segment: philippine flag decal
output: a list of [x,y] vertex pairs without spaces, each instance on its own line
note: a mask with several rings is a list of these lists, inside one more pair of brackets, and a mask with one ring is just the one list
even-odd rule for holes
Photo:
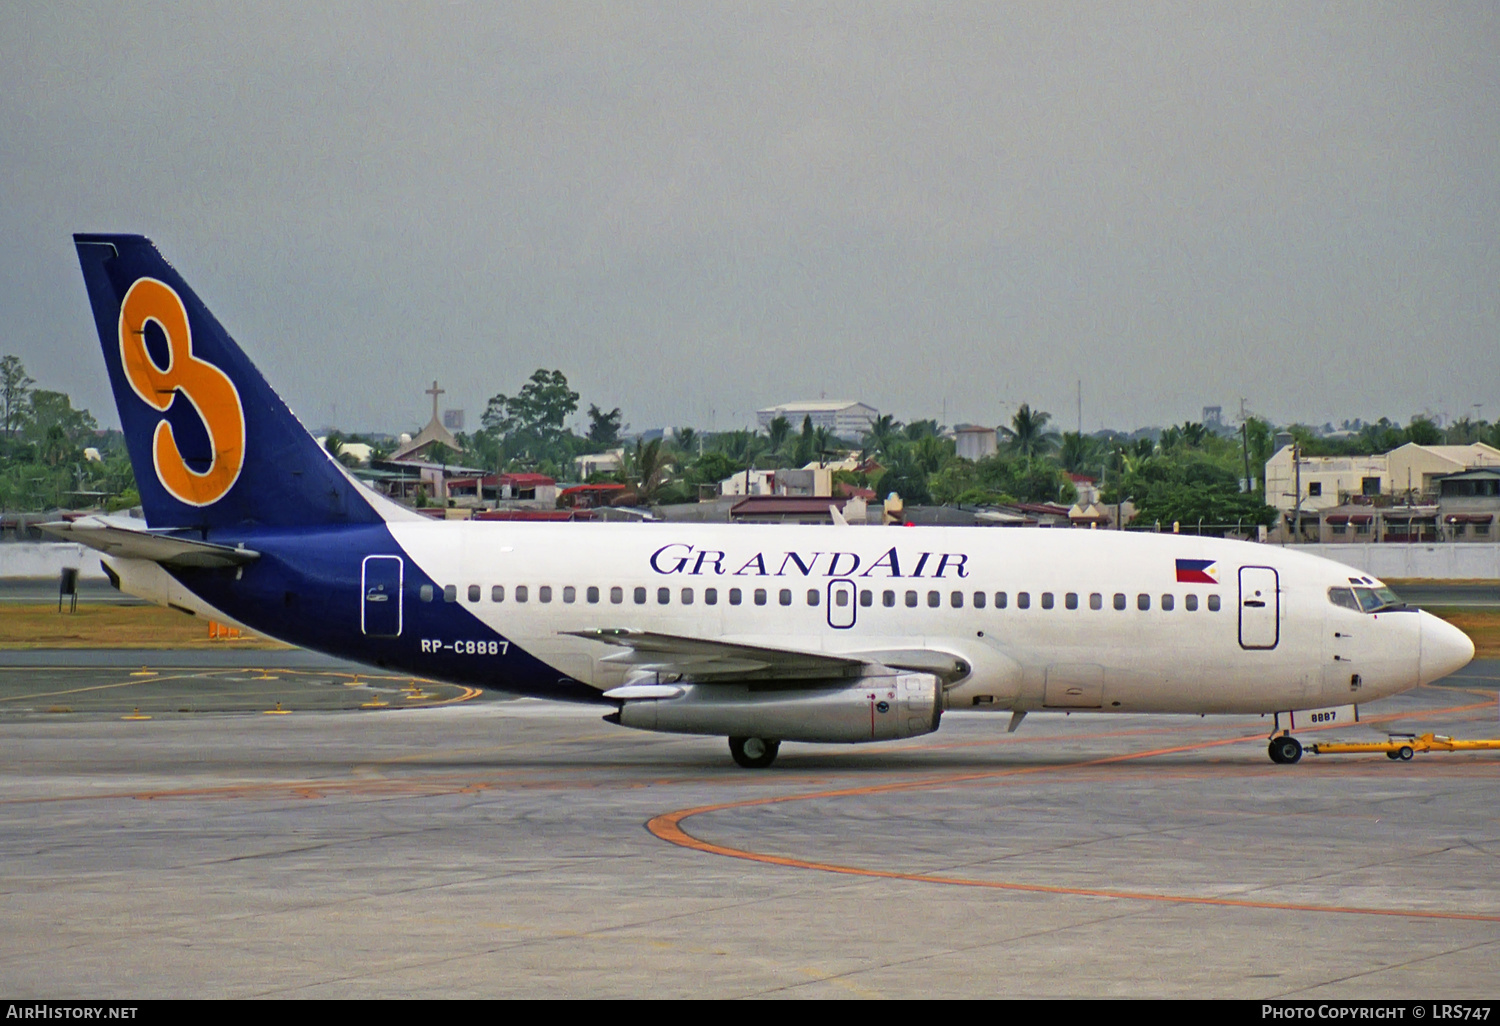
[[1213,560],[1206,560],[1184,559],[1178,558],[1176,562],[1176,581],[1180,583],[1219,584],[1217,562]]

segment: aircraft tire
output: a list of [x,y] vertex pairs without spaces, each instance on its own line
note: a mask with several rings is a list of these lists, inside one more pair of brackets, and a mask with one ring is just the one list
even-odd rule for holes
[[775,761],[779,750],[779,741],[772,739],[737,737],[728,738],[731,755],[736,764],[745,769],[760,769],[768,767]]
[[1409,746],[1402,745],[1395,754],[1397,758],[1403,761],[1410,760],[1413,756],[1413,749]]
[[1268,753],[1272,761],[1278,764],[1294,764],[1299,761],[1302,755],[1302,746],[1296,739],[1289,736],[1281,736],[1271,740],[1268,747]]

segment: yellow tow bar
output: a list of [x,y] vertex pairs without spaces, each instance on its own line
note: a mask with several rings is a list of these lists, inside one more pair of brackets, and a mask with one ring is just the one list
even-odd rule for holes
[[1449,752],[1462,751],[1500,750],[1500,739],[1459,740],[1446,736],[1429,733],[1420,736],[1412,735],[1392,735],[1388,741],[1355,743],[1343,742],[1326,742],[1309,745],[1306,750],[1314,754],[1341,754],[1384,753],[1392,760],[1410,760],[1415,752],[1440,751]]

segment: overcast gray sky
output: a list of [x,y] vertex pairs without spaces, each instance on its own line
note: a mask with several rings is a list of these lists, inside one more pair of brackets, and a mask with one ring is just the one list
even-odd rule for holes
[[308,424],[398,430],[424,422],[433,377],[474,423],[490,394],[515,391],[536,367],[561,368],[587,403],[621,407],[632,426],[747,424],[757,407],[822,394],[860,399],[900,417],[999,424],[1026,400],[1072,428],[1080,378],[1086,430],[1197,419],[1203,405],[1249,406],[1279,421],[1432,413],[1500,415],[1500,8],[1476,4],[706,4],[68,4],[53,1],[0,5],[0,350],[19,354],[32,376],[117,424],[70,237],[75,230],[149,234]]

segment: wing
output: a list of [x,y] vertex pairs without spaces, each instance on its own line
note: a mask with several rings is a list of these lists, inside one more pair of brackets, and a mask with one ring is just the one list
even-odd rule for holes
[[168,534],[120,526],[92,517],[70,522],[55,522],[37,525],[41,530],[68,541],[79,543],[117,557],[147,560],[171,567],[220,567],[246,564],[260,557],[256,551],[172,536]]
[[564,633],[618,647],[624,651],[604,658],[609,662],[629,665],[640,671],[685,677],[697,682],[762,681],[822,681],[860,676],[867,668],[877,665],[936,674],[947,683],[967,675],[970,669],[968,663],[952,654],[930,649],[901,649],[837,654],[794,650],[619,628],[604,628]]

